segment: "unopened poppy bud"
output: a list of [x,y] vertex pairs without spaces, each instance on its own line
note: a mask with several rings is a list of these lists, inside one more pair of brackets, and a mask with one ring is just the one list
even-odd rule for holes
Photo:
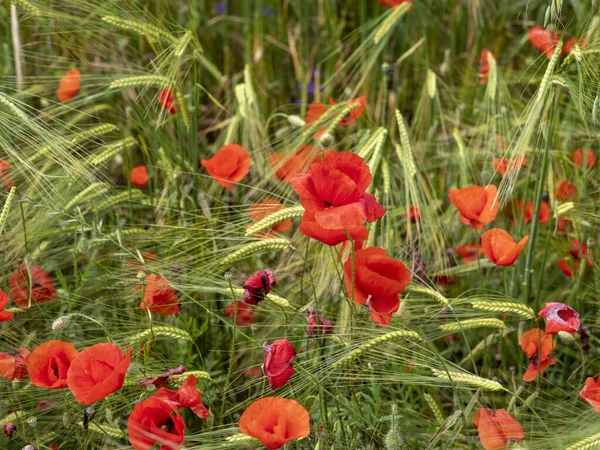
[[304,127],[306,124],[306,122],[300,117],[296,115],[288,115],[287,118],[289,123],[292,125],[299,127]]
[[152,392],[156,391],[156,386],[154,384],[150,384],[146,386],[146,391],[150,392],[148,393],[154,393]]
[[15,424],[11,422],[9,422],[4,425],[4,434],[10,438],[12,438],[17,428]]
[[22,450],[37,450],[37,447],[33,446],[35,445],[29,444],[22,448]]
[[225,280],[229,281],[233,279],[233,273],[228,271],[229,272],[225,272],[224,276]]
[[83,425],[85,430],[89,429],[88,428],[88,425],[93,419],[95,415],[95,409],[92,407],[86,407],[84,410]]
[[389,430],[385,437],[384,444],[386,450],[404,450],[408,448],[400,432],[398,410],[396,405],[392,405],[392,422]]
[[558,340],[563,344],[568,346],[577,348],[578,344],[576,340],[572,334],[566,331],[559,331],[557,334]]
[[334,141],[333,136],[327,133],[325,133],[320,137],[319,142],[320,147],[324,149],[332,146]]
[[137,274],[137,278],[141,280],[145,279],[146,277],[146,276],[145,272],[140,270]]
[[71,318],[67,315],[58,318],[53,321],[52,326],[52,330],[57,331],[64,329],[69,323],[70,319]]
[[37,425],[37,419],[35,416],[31,416],[26,419],[26,422],[30,427],[35,428]]

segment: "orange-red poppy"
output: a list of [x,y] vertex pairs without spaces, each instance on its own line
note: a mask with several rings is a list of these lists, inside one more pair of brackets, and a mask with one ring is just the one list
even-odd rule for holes
[[489,64],[489,60],[490,56],[494,61],[498,61],[497,60],[493,53],[487,49],[483,49],[480,55],[480,80],[479,85],[485,85],[488,80],[490,67]]
[[102,399],[121,388],[130,362],[132,348],[128,349],[125,356],[117,345],[109,343],[100,343],[84,349],[71,363],[67,376],[68,387],[78,402],[86,405]]
[[520,168],[525,166],[527,162],[527,158],[523,157],[516,157],[512,158],[494,158],[493,164],[494,170],[504,176],[510,171],[515,171]]
[[170,114],[176,114],[176,109],[174,105],[173,93],[171,89],[162,89],[159,94],[158,102],[162,105],[163,109],[170,112]]
[[461,256],[463,260],[463,263],[467,263],[472,262],[477,260],[482,253],[481,247],[475,244],[469,244],[465,245],[460,245],[455,247],[455,251],[457,255]]
[[481,186],[474,185],[461,189],[450,189],[448,193],[451,202],[460,211],[460,221],[465,224],[477,229],[483,228],[484,224],[492,222],[496,217],[499,206],[499,201],[497,198],[497,189],[495,185]]
[[207,160],[201,159],[202,166],[205,167],[210,176],[220,185],[227,189],[231,190],[234,183],[240,182],[248,174],[251,164],[251,160],[250,156],[243,147],[237,144],[229,144],[220,148],[214,156]]
[[[576,167],[582,167],[584,164],[584,153],[583,155],[584,150],[578,148],[573,155],[573,162]],[[596,159],[595,154],[591,149],[586,149],[585,151],[586,167],[589,168],[594,167]]]
[[127,428],[129,440],[134,450],[147,450],[154,448],[155,444],[159,444],[161,450],[175,450],[179,449],[184,440],[185,424],[177,408],[166,402],[153,396],[136,404],[128,419]]
[[277,397],[265,397],[254,402],[245,410],[239,421],[239,428],[242,433],[260,440],[267,449],[279,449],[288,442],[299,438],[306,437],[310,434],[310,419],[307,410],[300,404],[294,400]]
[[[284,209],[284,207],[277,199],[268,199],[264,201],[250,206],[248,210],[248,216],[253,222],[257,222],[275,213]],[[292,227],[293,223],[291,219],[287,219],[273,226],[266,232],[262,233],[261,237],[272,237],[274,233],[281,233],[287,231]]]
[[78,352],[74,346],[70,343],[57,340],[52,340],[42,344],[32,351],[27,362],[27,370],[32,384],[39,387],[43,387],[53,389],[58,389],[67,387],[67,374],[72,361],[77,357]]
[[4,352],[0,353],[0,376],[8,379],[9,380],[23,380],[27,371],[27,361],[30,351],[25,348],[20,348],[12,352]]
[[[234,317],[236,317],[236,325],[242,327],[246,327],[252,324],[255,318],[255,315],[251,306],[244,302],[239,301],[235,300],[237,301],[231,303],[225,310],[225,315],[233,320]],[[233,309],[236,307],[237,311]]]
[[504,409],[494,410],[487,408],[481,407],[477,412],[473,422],[477,428],[481,444],[486,450],[492,450],[505,449],[509,441],[525,439],[524,431],[520,424]]
[[193,375],[189,375],[179,389],[175,392],[165,388],[161,388],[152,396],[166,402],[177,409],[181,407],[191,409],[199,418],[206,419],[209,417],[210,413],[203,403],[201,393],[197,388],[197,378]]
[[296,353],[291,343],[286,339],[274,340],[273,344],[263,343],[265,354],[263,364],[263,371],[268,380],[271,389],[275,390],[284,386],[294,373],[294,369],[292,363]]
[[579,269],[579,262],[578,260],[574,260],[571,266],[571,263],[565,259],[561,259],[557,261],[557,264],[560,269],[564,274],[570,278],[574,277],[573,276],[573,273],[577,273]]
[[587,377],[585,385],[579,394],[579,397],[587,402],[594,407],[595,411],[600,415],[600,377],[598,377],[598,381],[595,381],[593,377]]
[[352,256],[348,258],[344,265],[344,281],[349,297],[353,298],[356,303],[369,306],[372,322],[385,326],[389,325],[392,314],[398,310],[400,305],[399,295],[410,282],[410,272],[403,263],[388,257],[385,249],[376,247],[370,247],[355,252],[354,259],[355,274],[354,279],[354,291],[352,291]]
[[555,195],[556,198],[561,201],[568,201],[573,199],[577,196],[578,192],[577,187],[573,184],[567,181],[562,181],[556,190]]
[[[268,161],[272,169],[275,173],[275,178],[280,181],[285,182],[289,182],[294,174],[305,172],[311,163],[320,161],[323,157],[321,149],[318,147],[310,145],[304,145],[292,153],[274,153],[269,156]],[[329,149],[325,151],[325,156],[333,153],[333,150]]]
[[536,26],[529,29],[528,34],[528,38],[531,43],[541,52],[545,54],[548,59],[551,59],[558,43],[560,41],[560,37],[558,33],[554,33],[544,29],[540,26]]
[[21,264],[11,275],[9,281],[10,292],[12,299],[20,308],[27,309],[31,299],[31,305],[46,303],[55,300],[56,296],[56,292],[55,287],[50,277],[41,267],[34,265],[29,265],[29,272],[27,264]]
[[155,274],[146,276],[146,283],[143,300],[140,304],[140,309],[144,311],[149,310],[160,315],[170,315],[178,313],[180,309],[178,304],[177,297],[175,290],[169,285],[169,281],[165,278]]
[[487,258],[493,263],[498,266],[508,266],[514,263],[522,251],[528,241],[529,236],[523,237],[517,244],[509,233],[504,230],[497,228],[493,228],[482,234],[482,249]]
[[148,182],[148,173],[147,169],[145,165],[138,165],[140,166],[133,167],[130,173],[130,183],[138,187],[142,188],[146,186]]
[[[540,207],[538,221],[540,224],[549,222],[551,219],[551,209],[548,203],[542,200],[540,204]],[[534,216],[534,201],[528,201],[525,207],[524,222],[528,223],[532,221]],[[520,201],[520,208],[522,208],[522,201]]]
[[243,298],[245,302],[251,305],[256,305],[263,300],[266,295],[270,292],[272,286],[276,286],[276,278],[274,272],[268,269],[256,272],[246,280],[243,286]]
[[339,152],[328,155],[321,161],[313,163],[306,174],[295,174],[291,180],[292,187],[300,197],[301,202],[305,210],[300,228],[301,232],[329,245],[334,245],[347,240],[346,232],[356,241],[365,240],[369,233],[363,222],[373,222],[385,215],[385,210],[377,201],[373,195],[365,192],[371,182],[372,178],[369,168],[361,157],[353,153],[347,152]]
[[3,311],[3,310],[6,306],[10,300],[9,296],[0,289],[0,322],[8,321],[9,320],[13,318],[14,315],[15,314],[9,311]]
[[555,364],[556,360],[549,358],[555,346],[552,335],[545,332],[537,328],[524,332],[520,339],[520,346],[525,352],[530,363],[523,377],[523,381],[530,382],[534,380],[538,374],[543,372],[551,365]]
[[587,265],[591,267],[593,265],[592,256],[592,252],[585,243],[580,242],[577,240],[571,240],[571,247],[567,250],[572,256],[576,260],[586,259]]
[[562,303],[554,302],[547,302],[539,312],[538,315],[545,318],[546,326],[545,331],[549,334],[557,334],[561,331],[567,332],[573,334],[579,330],[580,324],[579,314],[572,308]]
[[14,182],[8,172],[13,167],[9,163],[2,159],[0,159],[0,180],[6,189],[10,189],[14,186]]
[[72,70],[67,70],[66,75],[61,78],[57,92],[57,97],[60,102],[63,103],[68,101],[77,94],[80,88],[80,74],[79,70],[75,69],[70,69]]
[[562,51],[563,54],[567,55],[571,53],[573,47],[576,45],[581,49],[583,49],[587,43],[587,39],[583,38],[577,38],[573,37],[569,39],[568,39],[563,46]]

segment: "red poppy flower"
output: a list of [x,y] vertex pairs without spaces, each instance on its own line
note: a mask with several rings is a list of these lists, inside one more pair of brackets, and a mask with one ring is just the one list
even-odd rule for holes
[[335,324],[332,320],[325,318],[320,314],[319,314],[317,319],[317,315],[313,306],[311,306],[307,311],[306,320],[308,325],[306,329],[306,332],[309,337],[316,337],[322,334],[328,335],[333,334],[333,328]]
[[102,399],[121,388],[130,363],[131,351],[130,347],[124,356],[118,345],[108,343],[100,343],[84,349],[71,363],[67,376],[68,387],[78,402],[86,405]]
[[494,55],[489,49],[483,49],[480,55],[480,80],[479,84],[484,85],[487,83],[490,69],[489,64],[489,60],[490,56],[494,61],[498,61],[497,60]]
[[[583,149],[578,149],[574,152],[573,157],[574,165],[577,167],[582,167],[584,162],[583,159]],[[585,167],[590,168],[595,166],[595,161],[596,159],[595,154],[592,150],[588,149],[584,151],[586,151],[586,159],[587,163]]]
[[8,172],[12,167],[9,163],[4,160],[0,159],[0,180],[6,189],[10,189],[14,186],[14,182],[10,176]]
[[593,406],[597,413],[600,414],[600,376],[596,382],[593,377],[588,377],[586,381],[585,385],[579,394],[580,398],[586,401]]
[[523,377],[523,381],[530,382],[534,380],[538,374],[544,371],[551,365],[555,364],[557,360],[550,359],[550,355],[555,346],[552,336],[537,328],[528,331],[523,334],[520,339],[520,346],[525,352],[530,363]]
[[133,168],[130,173],[130,183],[138,187],[142,188],[146,186],[148,182],[148,173],[147,169],[145,165],[140,165]]
[[462,245],[456,246],[454,250],[457,254],[463,258],[463,263],[467,263],[472,262],[477,260],[482,253],[481,247],[475,244],[468,244],[466,245]]
[[566,55],[570,54],[572,50],[572,48],[576,45],[580,47],[580,50],[584,48],[587,42],[588,41],[584,38],[579,39],[573,37],[566,41],[562,49],[562,53]]
[[292,361],[296,353],[291,343],[286,339],[279,339],[270,344],[266,342],[263,345],[265,352],[263,364],[263,371],[268,380],[271,389],[274,390],[283,387],[292,376],[294,372]]
[[168,111],[172,114],[176,114],[176,109],[174,105],[173,93],[171,89],[162,89],[159,94],[158,102],[162,105],[163,109]]
[[128,419],[127,429],[129,440],[134,450],[150,450],[156,444],[160,444],[160,450],[175,450],[179,449],[184,439],[185,424],[177,409],[170,404],[154,396],[137,403]]
[[251,367],[253,368],[246,369],[243,374],[245,377],[249,378],[253,378],[258,377],[262,375],[262,371],[261,367]]
[[67,387],[67,373],[72,362],[77,357],[78,352],[74,346],[67,342],[56,340],[52,340],[42,344],[35,349],[29,356],[27,364],[27,370],[32,384],[39,387],[43,387],[53,389],[58,389]]
[[484,228],[484,224],[492,222],[496,217],[499,206],[499,202],[497,198],[497,189],[495,185],[489,185],[485,187],[473,185],[462,189],[450,189],[448,193],[450,200],[460,212],[460,221],[464,224],[468,225],[476,229]]
[[366,193],[372,178],[369,168],[361,157],[353,153],[345,152],[338,152],[326,156],[324,160],[312,164],[306,174],[297,174],[292,177],[291,182],[292,188],[299,194],[302,205],[305,209],[300,230],[305,234],[329,245],[334,245],[347,240],[346,231],[356,241],[364,240],[369,233],[363,222],[373,222],[385,215],[385,209],[378,203],[373,195]]
[[504,176],[510,171],[515,171],[522,167],[526,166],[527,160],[525,157],[516,157],[514,158],[496,158],[493,162],[494,170]]
[[[284,207],[278,200],[272,199],[268,199],[264,201],[250,206],[248,210],[248,215],[253,222],[257,222],[275,213],[284,209]],[[264,237],[269,237],[273,236],[271,232],[276,233],[281,233],[287,231],[292,227],[293,223],[291,219],[289,219],[281,222],[272,227],[266,233],[262,233]]]
[[[290,182],[291,178],[297,173],[305,172],[308,167],[311,163],[320,161],[322,157],[320,148],[310,145],[304,145],[291,154],[281,153],[274,153],[269,156],[268,161],[272,169],[275,173],[275,178],[280,181],[285,182]],[[333,150],[326,150],[326,155],[333,153]]]
[[[539,224],[546,223],[551,220],[551,209],[548,203],[544,201],[541,201],[540,206],[538,222]],[[530,201],[526,204],[525,209],[524,222],[527,223],[531,222],[533,220],[534,212],[534,201]],[[520,201],[520,208],[522,208],[522,201]]]
[[201,159],[202,166],[205,167],[210,176],[220,185],[227,189],[231,190],[234,182],[240,182],[248,174],[251,164],[250,156],[243,147],[237,144],[229,144],[220,148],[214,156],[207,160]]
[[203,403],[201,393],[197,388],[197,378],[193,375],[189,375],[177,392],[164,388],[160,389],[152,396],[166,402],[175,408],[190,408],[200,419],[206,419],[209,417],[210,413]]
[[60,81],[59,86],[57,92],[57,97],[60,103],[64,103],[68,101],[77,94],[80,88],[80,74],[79,70],[75,69],[70,69],[72,70],[67,70],[66,74]]
[[[354,280],[354,291],[353,298],[356,303],[369,306],[371,318],[375,323],[386,326],[390,323],[392,314],[398,310],[400,305],[399,295],[410,282],[410,272],[403,263],[388,257],[385,249],[373,247],[355,251],[354,260],[355,275]],[[348,295],[352,298],[352,257],[348,257],[344,265],[344,280]]]
[[308,124],[312,123],[318,120],[328,110],[328,106],[324,104],[319,102],[313,101],[308,107],[307,109],[305,121]]
[[540,26],[536,26],[528,30],[528,39],[539,51],[544,53],[548,59],[551,59],[558,43],[560,40],[560,36],[556,33],[551,32],[546,30]]
[[484,253],[491,262],[499,266],[508,266],[514,263],[522,251],[528,240],[529,236],[523,237],[517,244],[509,233],[504,230],[497,228],[493,228],[482,234],[482,248]]
[[384,6],[389,8],[393,8],[400,5],[404,3],[410,2],[410,0],[378,0],[380,4]]
[[416,223],[421,221],[421,217],[420,208],[417,206],[412,205],[414,206],[410,206],[408,211],[406,214],[406,218],[412,223]]
[[268,270],[262,270],[255,273],[247,279],[243,286],[244,289],[243,296],[245,302],[251,305],[256,305],[264,299],[265,295],[269,293],[272,287],[276,285],[275,275],[272,271],[267,269]]
[[289,441],[308,436],[310,432],[310,420],[308,412],[304,407],[294,400],[277,397],[265,397],[254,402],[245,410],[239,421],[239,428],[242,433],[260,440],[267,449],[278,449],[284,446]]
[[20,348],[13,352],[6,352],[0,353],[0,377],[3,377],[9,380],[23,380],[27,371],[27,361],[30,351],[25,348]]
[[[36,303],[40,304],[53,301],[56,297],[56,292],[55,287],[50,277],[41,267],[33,265],[29,266],[30,276],[28,273],[26,264],[21,264],[11,275],[9,281],[10,292],[12,299],[20,308],[27,309],[29,306],[29,298],[31,294],[31,305]],[[31,290],[29,287],[31,275]]]
[[146,283],[143,300],[140,304],[140,309],[144,311],[149,310],[160,315],[168,315],[177,314],[180,309],[177,300],[177,296],[175,290],[169,285],[169,281],[165,278],[155,274],[146,276]]
[[[241,327],[245,327],[250,326],[253,322],[255,318],[255,314],[253,312],[252,307],[244,302],[238,301],[236,299],[235,303],[232,302],[225,310],[225,315],[233,320],[235,314],[236,320],[236,325]],[[233,311],[236,307],[237,312]]]
[[576,240],[571,241],[572,246],[567,250],[572,256],[576,260],[580,260],[585,258],[587,262],[587,265],[591,267],[593,264],[591,250],[589,250],[587,245]]
[[6,306],[10,300],[9,296],[0,289],[0,322],[8,321],[9,320],[13,318],[14,314],[14,313],[7,311],[3,311],[3,310]]
[[567,201],[571,200],[577,196],[578,192],[577,187],[573,184],[566,181],[562,181],[558,187],[555,193],[556,198],[561,201]]
[[558,334],[558,332],[563,331],[573,334],[579,330],[580,324],[579,314],[572,308],[562,303],[554,302],[550,302],[545,304],[543,308],[539,311],[538,315],[546,319],[546,333],[551,334]]
[[481,407],[477,412],[473,422],[477,428],[482,446],[487,450],[494,449],[505,449],[510,440],[521,440],[525,439],[524,431],[520,424],[514,419],[510,415],[505,409],[494,410],[487,408]]
[[452,285],[456,284],[457,280],[453,277],[449,276],[437,275],[439,276],[433,276],[433,281],[438,284],[443,285]]

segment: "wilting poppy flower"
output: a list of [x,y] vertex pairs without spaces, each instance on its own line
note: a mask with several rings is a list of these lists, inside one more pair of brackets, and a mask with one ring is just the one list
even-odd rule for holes
[[158,388],[165,387],[169,377],[175,375],[179,375],[185,373],[185,367],[181,365],[171,369],[168,369],[159,375],[155,377],[146,377],[139,381],[138,386],[141,387],[146,387],[152,384]]
[[514,171],[526,165],[527,161],[526,157],[517,157],[513,158],[496,158],[493,162],[494,170],[504,176],[510,171]]
[[245,302],[251,305],[255,305],[262,301],[266,295],[270,292],[271,288],[276,285],[275,275],[272,271],[267,269],[268,270],[262,270],[255,273],[247,279],[243,286],[243,297]]
[[[236,299],[235,303],[232,302],[225,310],[225,315],[233,320],[234,316],[236,317],[236,325],[242,327],[246,327],[252,324],[255,318],[255,314],[254,314],[251,306],[244,302],[238,301]],[[233,309],[236,308],[237,312]]]
[[573,37],[566,41],[562,49],[562,53],[566,55],[570,54],[572,50],[572,48],[576,45],[582,49],[584,48],[587,42],[588,41],[584,38],[579,39]]
[[[548,203],[544,201],[541,201],[540,206],[538,221],[539,224],[546,223],[551,220],[551,209]],[[524,223],[528,223],[532,221],[534,216],[534,201],[528,201],[525,207]],[[522,200],[521,203],[522,206]]]
[[14,186],[14,182],[10,176],[8,172],[12,167],[9,163],[4,160],[0,159],[0,180],[6,189],[10,189]]
[[566,181],[562,181],[556,190],[555,195],[556,198],[561,201],[567,201],[571,200],[577,196],[578,192],[577,187],[573,184]]
[[495,185],[489,185],[485,187],[473,185],[462,189],[450,189],[448,193],[450,200],[460,212],[460,221],[464,224],[468,225],[476,229],[484,228],[484,224],[492,222],[496,217],[499,206],[499,202],[497,198],[497,189]]
[[551,59],[558,43],[560,41],[560,37],[558,33],[554,33],[544,29],[540,26],[536,26],[529,29],[528,34],[528,38],[531,43],[541,52],[545,54],[548,59]]
[[[583,149],[577,149],[573,155],[573,162],[576,167],[582,167],[584,163],[583,158],[584,160]],[[586,154],[586,167],[590,168],[595,166],[595,161],[596,159],[595,154],[591,149],[585,150]]]
[[77,94],[80,88],[80,74],[79,70],[75,69],[70,69],[72,70],[67,70],[66,74],[60,81],[59,86],[57,92],[57,97],[60,102],[63,103],[68,101]]
[[121,388],[130,363],[131,347],[124,355],[117,345],[109,343],[100,343],[84,349],[71,363],[67,376],[68,387],[78,402],[86,405],[102,399]]
[[[275,173],[275,178],[280,181],[289,183],[294,174],[305,172],[309,165],[322,159],[322,152],[320,148],[312,145],[304,145],[292,153],[274,153],[269,156],[268,161],[272,169]],[[326,155],[333,153],[333,150],[327,150]]]
[[404,3],[410,2],[410,0],[378,0],[380,4],[384,6],[389,8],[393,8],[400,5]]
[[17,427],[14,423],[10,422],[6,422],[3,428],[3,430],[4,434],[10,438],[12,438],[14,433],[17,429]]
[[552,336],[537,328],[524,332],[520,339],[520,346],[525,352],[530,363],[523,377],[523,381],[530,382],[534,380],[538,375],[538,371],[541,373],[547,369],[550,365],[554,365],[557,361],[549,357],[555,346]]
[[171,315],[179,312],[179,306],[177,302],[177,296],[175,291],[169,284],[168,280],[165,278],[155,274],[146,276],[146,283],[143,300],[140,304],[140,309],[144,311],[149,310],[160,315]]
[[172,89],[162,89],[159,94],[158,102],[162,105],[163,109],[168,111],[172,114],[176,114],[176,109],[174,105],[173,94]]
[[[257,222],[275,213],[284,209],[284,207],[278,200],[272,199],[268,199],[263,202],[254,204],[248,208],[248,215],[253,222]],[[292,227],[293,223],[291,219],[287,219],[273,226],[269,231],[276,233],[284,232],[288,230]],[[268,232],[263,234],[265,238],[273,235]]]
[[310,432],[310,419],[307,410],[295,400],[276,397],[265,397],[254,402],[245,410],[239,421],[239,428],[242,433],[260,440],[267,449],[277,449],[283,447],[288,441],[308,436]]
[[403,263],[388,257],[385,249],[373,247],[355,251],[354,260],[355,275],[354,280],[354,291],[352,295],[352,257],[348,258],[344,264],[344,280],[348,294],[355,302],[369,307],[372,320],[378,324],[386,326],[390,323],[392,314],[398,310],[400,305],[399,295],[410,282],[410,272]]
[[202,166],[205,167],[210,176],[220,185],[227,189],[231,190],[234,182],[239,182],[248,174],[251,164],[250,156],[243,147],[237,144],[229,144],[220,148],[214,156],[207,160],[201,159]]
[[455,247],[455,251],[457,255],[461,256],[464,264],[471,262],[476,261],[482,253],[481,247],[475,244],[469,244],[465,245],[460,245]]
[[307,310],[306,319],[307,323],[306,332],[309,337],[315,337],[324,334],[328,335],[333,334],[333,330],[334,322],[331,320],[323,317],[321,314],[317,315],[313,306],[312,306]]
[[412,223],[416,223],[421,221],[421,217],[420,208],[417,206],[412,205],[414,206],[410,206],[408,211],[406,214],[406,218]]
[[543,308],[539,311],[538,315],[545,318],[546,324],[545,332],[549,334],[558,334],[558,332],[563,331],[573,334],[577,332],[580,326],[579,314],[572,308],[562,303],[554,302],[550,302],[545,304]]
[[485,85],[488,80],[490,67],[489,64],[489,60],[490,56],[494,61],[497,61],[495,57],[491,51],[487,49],[483,49],[481,53],[480,58],[480,80],[479,85]]
[[0,289],[0,322],[8,321],[9,320],[13,318],[14,314],[14,313],[7,311],[3,311],[3,310],[6,306],[10,300],[9,296]]
[[165,388],[161,388],[152,396],[168,403],[175,408],[190,408],[199,418],[204,419],[208,418],[210,414],[208,410],[202,402],[201,392],[197,388],[197,378],[193,375],[189,375],[177,392]]
[[586,401],[593,406],[597,413],[600,414],[600,376],[596,382],[593,377],[588,377],[586,381],[585,385],[579,394],[580,398]]
[[270,344],[266,342],[263,345],[265,352],[263,364],[263,371],[268,380],[271,389],[275,390],[284,386],[292,376],[294,372],[292,361],[296,353],[291,343],[286,339],[279,339]]
[[78,352],[74,346],[70,343],[57,340],[52,340],[42,344],[32,351],[27,362],[27,370],[32,384],[39,387],[43,387],[53,389],[58,389],[67,387],[67,374],[72,362],[77,356]]
[[0,376],[12,380],[23,380],[27,371],[27,361],[30,351],[25,348],[20,348],[12,352],[6,352],[0,353]]
[[484,253],[491,262],[499,266],[508,266],[514,263],[528,241],[529,236],[523,237],[517,244],[509,233],[504,230],[497,228],[493,228],[482,234],[482,248]]
[[130,183],[138,187],[142,188],[146,186],[148,182],[148,173],[147,169],[145,165],[140,165],[133,168],[130,173]]
[[[11,275],[9,281],[10,292],[12,299],[20,308],[27,309],[29,306],[29,298],[31,294],[31,305],[36,303],[40,304],[53,301],[56,297],[56,292],[55,287],[50,277],[41,267],[34,265],[29,265],[30,276],[27,270],[27,264],[21,264]],[[31,275],[31,287],[30,284],[30,277]]]
[[477,412],[473,422],[477,428],[481,443],[486,450],[497,449],[505,449],[510,440],[521,440],[525,439],[524,431],[520,424],[514,419],[510,415],[505,409],[494,410],[487,408],[481,407]]
[[329,245],[334,245],[347,240],[346,232],[356,241],[364,240],[368,234],[364,221],[373,222],[385,215],[385,209],[380,205],[372,194],[365,193],[372,180],[369,168],[361,157],[353,153],[345,152],[339,152],[325,156],[324,160],[312,164],[306,174],[295,174],[291,180],[292,187],[300,197],[301,202],[305,210],[300,230],[305,234]]
[[134,450],[148,450],[154,447],[155,443],[159,444],[161,450],[174,450],[179,449],[184,439],[185,424],[178,411],[173,405],[153,396],[146,400],[137,403],[128,419],[127,429],[129,440]]

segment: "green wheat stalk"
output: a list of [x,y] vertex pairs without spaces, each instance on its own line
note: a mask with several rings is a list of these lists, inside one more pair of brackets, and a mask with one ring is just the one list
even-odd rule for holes
[[292,247],[290,242],[286,239],[280,238],[275,239],[268,239],[248,244],[244,246],[230,255],[223,259],[220,263],[221,266],[227,268],[248,257],[262,252],[276,250],[283,250]]
[[498,382],[473,375],[460,372],[448,371],[449,372],[435,369],[431,372],[437,378],[458,384],[462,384],[467,386],[485,389],[486,390],[497,391],[504,390],[504,387]]
[[493,328],[502,329],[505,327],[504,322],[498,319],[490,318],[485,318],[483,319],[470,319],[462,321],[459,323],[451,323],[440,325],[439,328],[441,331],[448,332],[453,332],[460,331],[462,326],[462,329],[468,329],[489,327]]

